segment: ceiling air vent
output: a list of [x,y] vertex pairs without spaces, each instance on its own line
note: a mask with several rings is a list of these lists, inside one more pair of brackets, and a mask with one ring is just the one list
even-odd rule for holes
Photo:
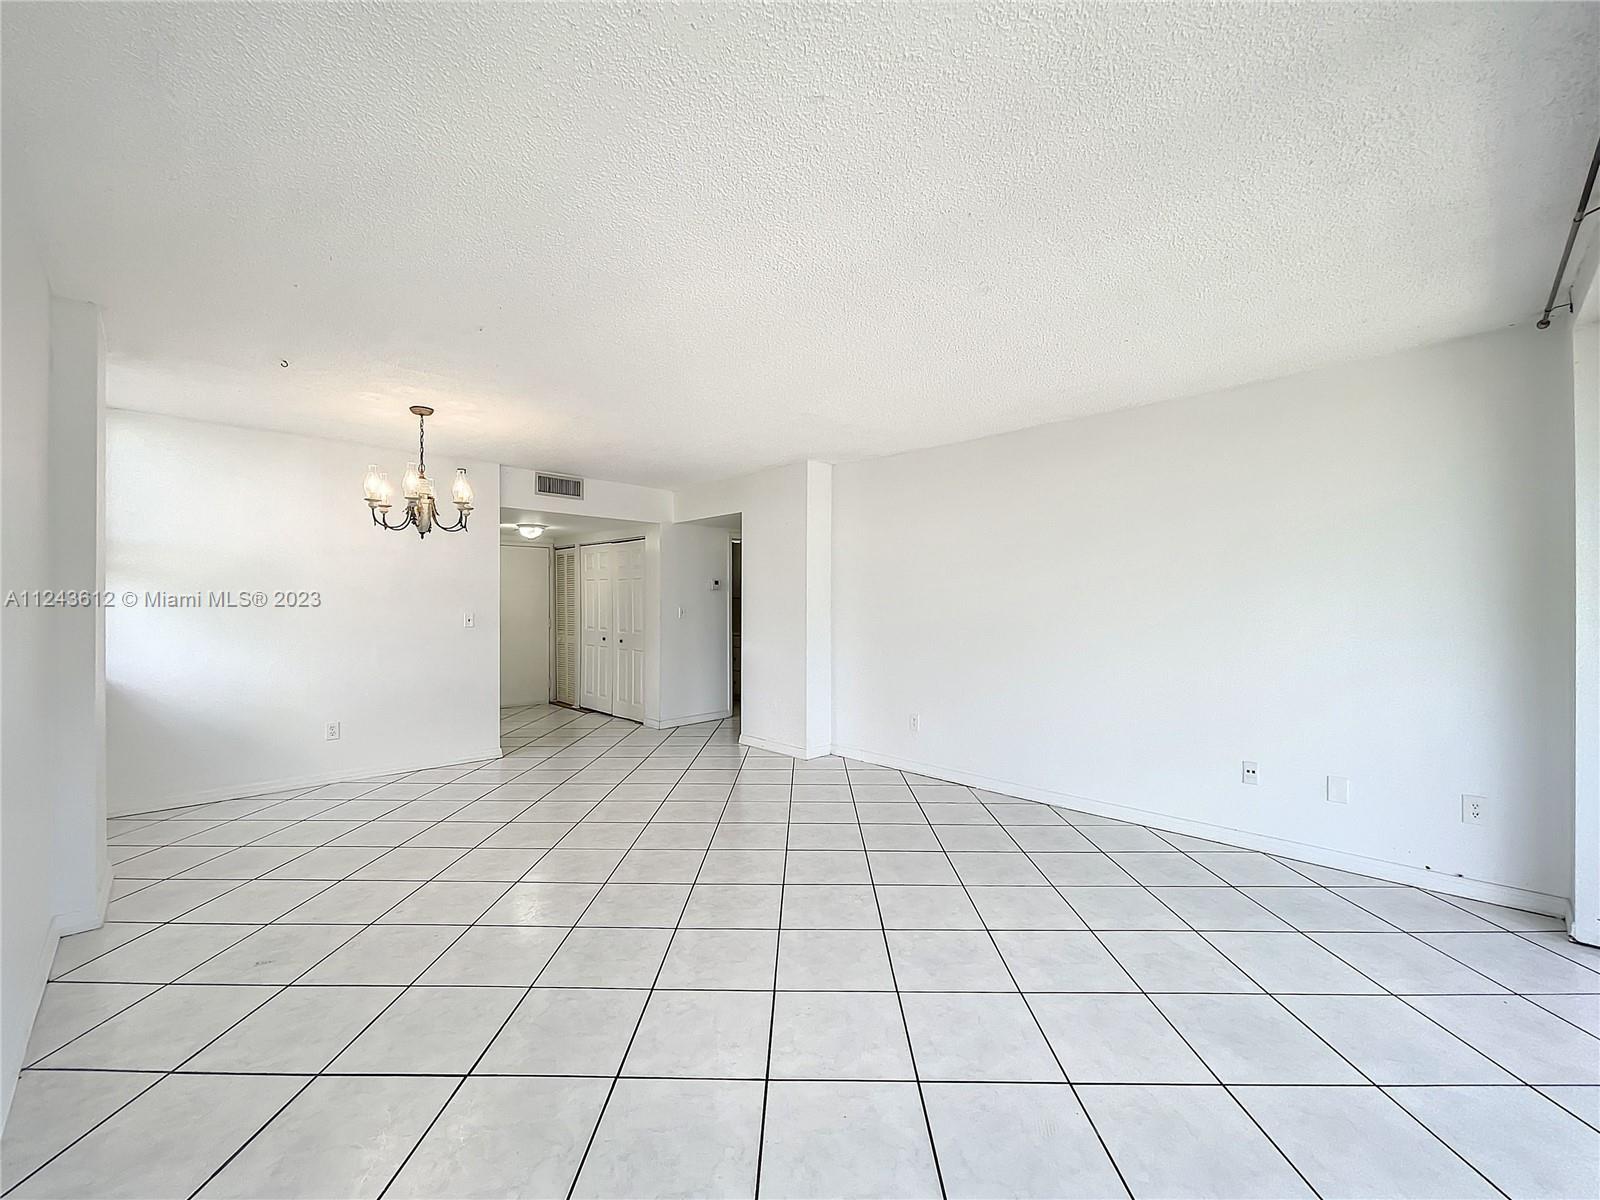
[[536,494],[582,500],[584,492],[584,481],[578,478],[566,477],[538,472],[536,476]]

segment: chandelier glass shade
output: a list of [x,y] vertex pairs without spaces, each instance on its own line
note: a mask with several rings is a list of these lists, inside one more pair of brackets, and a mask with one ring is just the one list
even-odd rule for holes
[[427,406],[413,406],[410,410],[419,419],[419,454],[416,462],[407,464],[402,483],[402,492],[405,503],[404,516],[395,523],[390,522],[388,515],[393,506],[394,490],[387,473],[372,464],[368,467],[364,482],[365,498],[374,524],[393,532],[415,527],[420,538],[435,529],[446,532],[466,531],[468,515],[472,510],[473,491],[465,468],[457,468],[451,487],[451,501],[460,514],[453,524],[443,524],[438,521],[438,504],[433,481],[427,474],[425,460],[425,419],[435,411]]

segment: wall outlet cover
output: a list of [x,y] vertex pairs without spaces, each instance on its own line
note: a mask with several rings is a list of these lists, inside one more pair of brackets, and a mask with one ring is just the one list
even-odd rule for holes
[[1247,760],[1242,762],[1241,769],[1241,782],[1246,785],[1257,785],[1259,781],[1259,768],[1257,762]]
[[341,723],[336,722],[328,722],[325,727],[325,740],[331,741],[340,740],[341,736]]
[[1330,803],[1344,805],[1348,804],[1350,796],[1350,780],[1346,777],[1335,776],[1329,775],[1327,779],[1326,799]]
[[1461,819],[1464,824],[1473,825],[1482,825],[1487,823],[1489,802],[1487,797],[1479,795],[1463,794],[1461,798]]

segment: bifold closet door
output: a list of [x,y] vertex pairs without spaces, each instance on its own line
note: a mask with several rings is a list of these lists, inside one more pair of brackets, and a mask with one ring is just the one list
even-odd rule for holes
[[636,721],[644,719],[645,648],[647,613],[645,598],[645,543],[641,540],[615,544],[612,548],[614,614],[613,621],[616,667],[613,715]]
[[614,616],[614,583],[613,545],[579,546],[581,632],[580,707],[610,714],[613,710],[616,670],[616,648],[613,634]]
[[555,551],[552,619],[554,634],[554,665],[553,696],[557,702],[572,705],[578,704],[579,653],[577,552],[574,547]]

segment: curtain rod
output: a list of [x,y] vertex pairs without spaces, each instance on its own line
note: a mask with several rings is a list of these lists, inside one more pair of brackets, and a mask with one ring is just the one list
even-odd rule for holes
[[1541,318],[1537,323],[1537,328],[1546,329],[1551,325],[1550,315],[1556,304],[1558,292],[1583,220],[1595,210],[1588,208],[1597,175],[1600,170],[1600,141],[1597,141],[1594,157],[1591,162],[1579,201]]

